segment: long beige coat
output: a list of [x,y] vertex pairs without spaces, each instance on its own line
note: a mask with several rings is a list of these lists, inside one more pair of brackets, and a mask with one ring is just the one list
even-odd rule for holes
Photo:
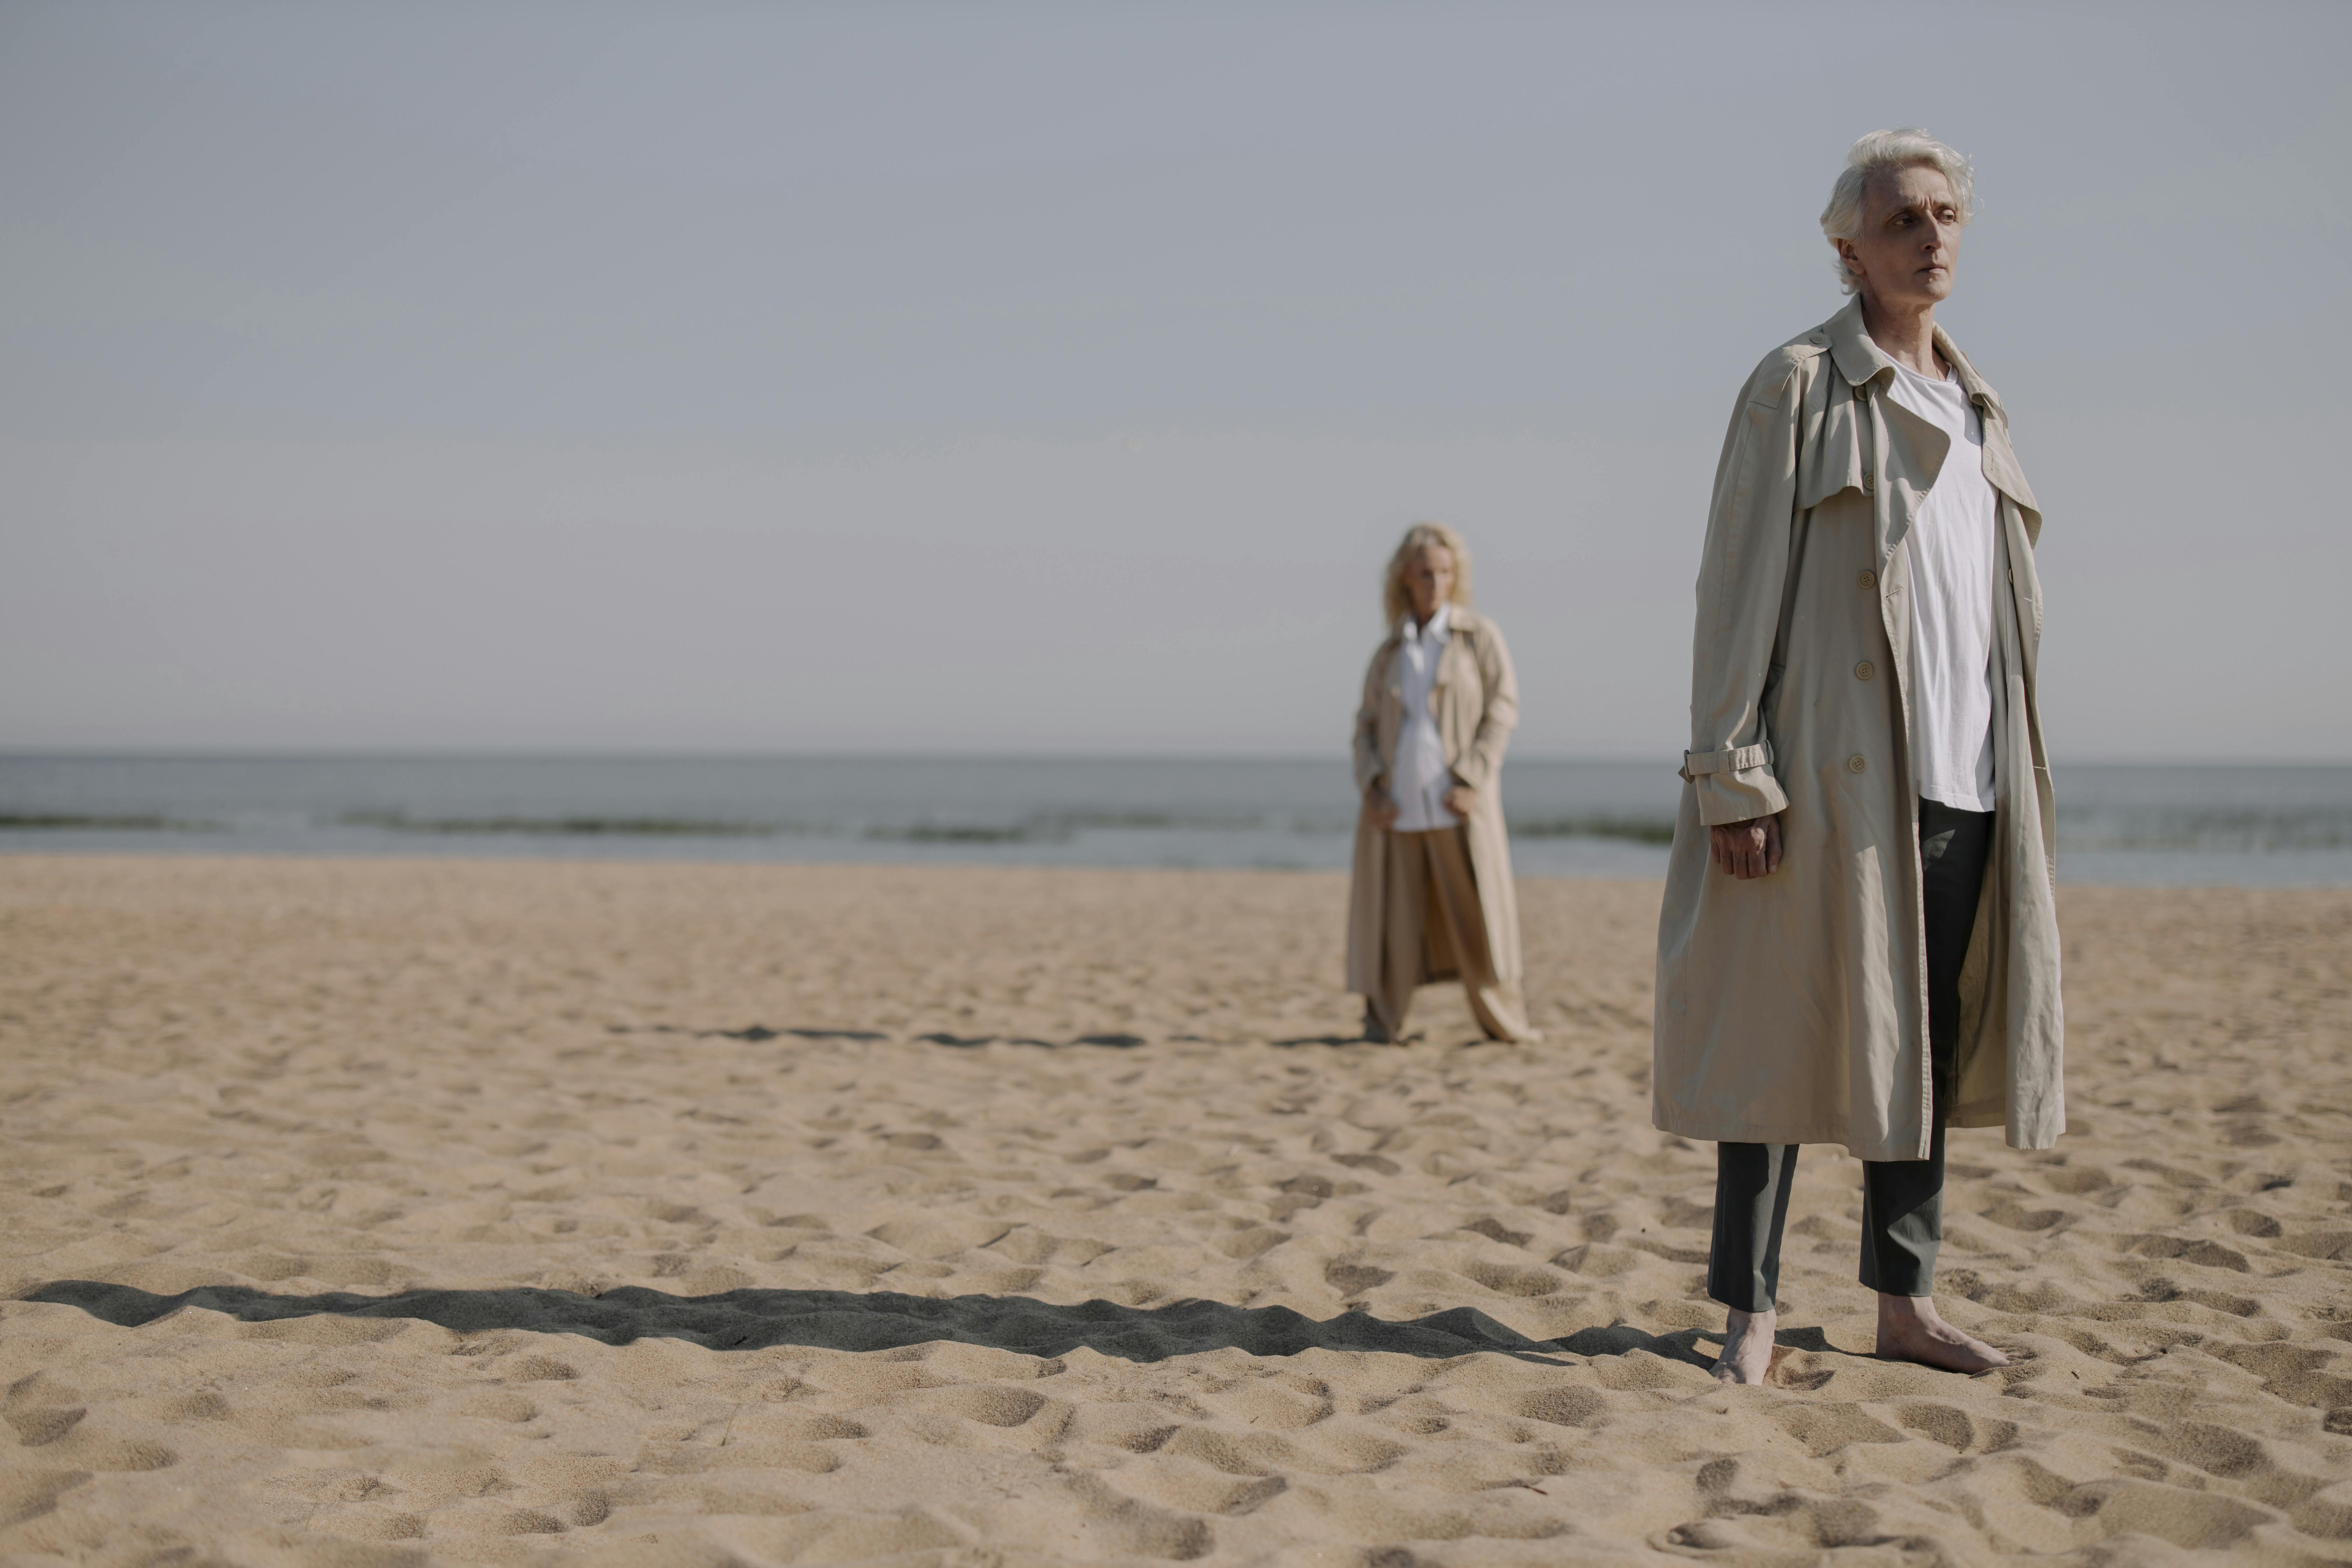
[[[1739,395],[1718,466],[1697,592],[1690,748],[1661,922],[1654,1034],[1654,1117],[1660,1129],[1710,1141],[1841,1143],[1865,1161],[1927,1158],[1932,1130],[1920,868],[1907,742],[1910,631],[1908,529],[1946,457],[1950,438],[1885,395],[1895,367],[1864,331],[1858,302],[1766,357]],[[2035,695],[2042,608],[2033,554],[2042,519],[2014,456],[1999,397],[1939,329],[1936,340],[1984,420],[1983,472],[1998,494],[2000,546],[1993,637],[1998,824],[1962,983],[1952,1126],[2003,1125],[2013,1147],[2048,1148],[2063,1128],[2059,940],[2054,910],[2054,802]],[[1709,826],[1781,812],[1784,861],[1772,875],[1742,882],[1709,864]]]
[[[1468,850],[1497,984],[1516,989],[1522,982],[1521,948],[1507,832],[1496,780],[1518,712],[1517,686],[1507,645],[1493,620],[1457,605],[1449,615],[1449,636],[1439,660],[1429,700],[1452,776],[1476,792],[1476,805],[1466,821]],[[1385,930],[1383,837],[1366,806],[1360,811],[1355,842],[1347,961],[1347,989],[1369,995],[1378,994]],[[1403,720],[1402,683],[1396,659],[1401,639],[1394,632],[1377,647],[1367,671],[1353,740],[1354,774],[1360,798],[1391,768]]]

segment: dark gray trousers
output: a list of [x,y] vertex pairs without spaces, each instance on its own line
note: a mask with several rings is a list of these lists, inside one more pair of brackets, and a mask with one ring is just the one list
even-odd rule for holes
[[[1926,937],[1927,988],[1934,1099],[1931,1151],[1926,1161],[1865,1162],[1859,1282],[1884,1294],[1929,1296],[1942,1235],[1941,1201],[1945,1173],[1945,1106],[1950,1088],[1959,1013],[1958,981],[1974,923],[1996,814],[1966,811],[1923,799],[1918,802]],[[1734,1309],[1759,1313],[1775,1309],[1783,1231],[1800,1146],[1725,1142],[1718,1144],[1718,1171],[1707,1286],[1709,1297]]]

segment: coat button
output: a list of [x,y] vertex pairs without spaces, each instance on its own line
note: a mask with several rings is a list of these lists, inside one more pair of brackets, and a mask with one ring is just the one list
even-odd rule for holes
[[1857,664],[1854,669],[1854,673],[1857,679],[1867,681],[1874,677],[1874,667],[1870,661],[1864,661]]
[[1874,491],[1874,475],[1870,471],[1865,470],[1862,477],[1862,487],[1867,494]]
[[1874,588],[1876,584],[1876,574],[1868,569],[1859,573],[1857,580],[1859,587],[1865,590]]
[[1865,758],[1859,753],[1849,758],[1846,764],[1849,773],[1859,773],[1864,772],[1866,766]]

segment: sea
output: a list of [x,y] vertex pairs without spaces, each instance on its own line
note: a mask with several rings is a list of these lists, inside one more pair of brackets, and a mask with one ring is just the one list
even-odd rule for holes
[[[60,852],[802,862],[908,862],[1192,868],[1345,868],[1356,804],[1345,759],[835,756],[47,755],[0,754],[0,853]],[[2352,769],[2338,765],[2085,765],[2058,768],[2060,879],[2074,883],[2158,886],[2352,886]],[[1649,762],[1511,758],[1501,786],[1518,876],[1662,877],[1681,785],[1670,767]]]

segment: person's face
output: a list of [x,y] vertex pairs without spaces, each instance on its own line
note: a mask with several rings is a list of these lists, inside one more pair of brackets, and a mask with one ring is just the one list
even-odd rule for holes
[[1415,623],[1426,623],[1441,605],[1451,599],[1456,569],[1450,551],[1441,546],[1424,545],[1409,557],[1402,573],[1402,580]]
[[1836,241],[1838,251],[1869,299],[1886,305],[1933,305],[1951,294],[1960,234],[1960,214],[1950,184],[1942,172],[1929,165],[1913,165],[1873,174],[1864,186],[1861,231],[1855,239]]

